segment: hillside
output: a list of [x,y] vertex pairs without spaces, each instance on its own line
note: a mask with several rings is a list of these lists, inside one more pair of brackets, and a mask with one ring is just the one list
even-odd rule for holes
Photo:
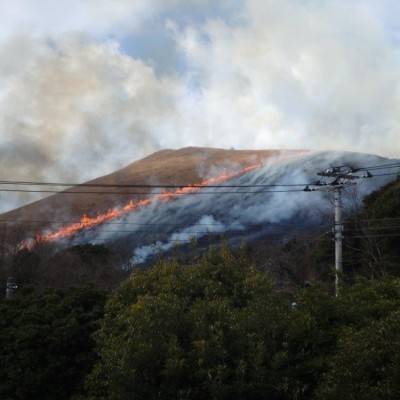
[[[359,169],[378,168],[379,174],[369,179],[360,179],[346,191],[345,210],[356,207],[362,197],[391,180],[392,175],[383,173],[392,160],[368,154],[345,152],[313,152],[297,151],[285,152],[265,150],[230,150],[203,148],[186,148],[178,150],[164,150],[137,161],[118,171],[86,183],[93,186],[77,185],[57,194],[2,215],[2,219],[10,221],[10,226],[20,228],[20,234],[14,243],[25,243],[25,239],[38,237],[41,243],[53,242],[63,247],[94,243],[108,246],[123,259],[135,264],[147,263],[152,256],[170,250],[177,245],[187,245],[192,239],[201,240],[206,248],[210,236],[216,238],[222,235],[232,243],[241,242],[267,244],[283,244],[297,236],[315,234],[331,229],[333,221],[332,199],[329,192],[304,192],[305,187],[317,179],[317,172],[333,166],[346,165]],[[162,193],[162,186],[197,184],[222,175],[226,177],[219,184],[186,190],[174,196],[174,189],[169,188],[169,196]],[[121,187],[121,185],[149,185],[152,187]],[[81,220],[82,215],[87,215],[87,219]]]
[[[103,185],[183,185],[197,183],[210,176],[225,169],[244,167],[261,162],[272,156],[278,155],[280,151],[262,150],[231,150],[189,147],[177,150],[162,150],[140,160],[136,161],[117,171],[90,181],[84,184]],[[53,222],[58,221],[78,221],[82,215],[94,216],[131,200],[136,200],[146,196],[142,194],[135,194],[133,190],[109,188],[92,188],[75,186],[54,195],[0,215],[2,220],[23,221],[42,221],[31,226],[32,230],[43,229]],[[24,223],[25,228],[30,226]],[[101,193],[88,193],[97,191]],[[78,191],[84,193],[72,193]]]
[[[327,235],[335,225],[332,192],[318,191],[304,191],[305,187],[318,179],[317,173],[329,167],[347,165],[364,170],[371,170],[373,177],[369,179],[356,179],[343,193],[343,212],[345,220],[362,209],[362,198],[394,179],[393,166],[399,166],[399,161],[367,154],[344,152],[316,152],[240,151],[215,149],[187,148],[178,150],[165,150],[135,162],[115,173],[88,182],[102,187],[77,186],[3,215],[1,219],[10,221],[2,224],[0,234],[0,279],[3,283],[12,275],[19,282],[61,287],[88,282],[93,282],[108,289],[118,283],[133,266],[150,265],[156,256],[168,254],[176,248],[187,254],[193,240],[197,242],[196,248],[200,251],[225,239],[233,247],[241,242],[247,243],[252,255],[257,255],[262,267],[273,262],[278,281],[299,283],[330,273],[334,258],[332,240]],[[230,178],[216,185],[207,186],[165,197],[158,186],[197,183],[219,175],[225,171]],[[366,270],[370,264],[356,255],[345,258],[344,270]],[[90,225],[78,221],[85,213],[95,221],[109,209],[114,209],[112,217]],[[117,194],[116,185],[156,185],[158,188],[118,188],[126,194]],[[136,207],[125,210],[122,205],[139,198],[147,198]],[[312,248],[319,243],[325,247],[317,255]],[[356,241],[351,246],[356,249],[361,245]],[[243,172],[243,167],[256,165]],[[100,190],[102,194],[88,193]]]

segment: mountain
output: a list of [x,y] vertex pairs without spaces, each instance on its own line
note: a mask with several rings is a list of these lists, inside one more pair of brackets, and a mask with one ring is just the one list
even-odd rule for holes
[[[188,147],[178,150],[161,150],[145,158],[134,162],[115,172],[84,183],[92,185],[183,185],[196,183],[213,173],[220,172],[227,168],[244,167],[261,162],[280,153],[279,151],[263,150],[257,151],[249,150],[225,150],[221,149]],[[90,193],[96,189],[77,185],[54,195],[19,208],[2,214],[2,220],[17,220],[28,221],[33,219],[43,221],[39,228],[47,228],[52,221],[78,220],[84,213],[91,216],[104,212],[118,205],[124,204],[132,199],[136,200],[147,196],[126,194],[127,190],[119,190],[119,195],[114,187],[104,187],[98,190],[101,194]],[[73,193],[78,191],[83,193]]]
[[[136,264],[146,262],[149,256],[161,251],[168,251],[175,245],[186,245],[193,237],[207,245],[207,238],[211,235],[224,235],[229,241],[277,241],[282,244],[296,235],[314,231],[329,230],[333,221],[332,193],[322,191],[304,192],[306,186],[319,178],[316,172],[337,166],[348,166],[361,170],[354,181],[358,185],[350,185],[344,194],[344,209],[358,207],[357,200],[394,178],[390,165],[397,161],[363,153],[250,150],[229,150],[191,147],[178,150],[163,150],[137,161],[118,171],[64,191],[2,215],[3,220],[19,221],[31,236],[44,231],[42,238],[59,241],[65,245],[92,243],[104,243],[119,249]],[[167,188],[171,195],[165,196],[160,194],[160,188],[173,185],[186,186],[186,188]],[[90,224],[83,223],[74,225],[84,213],[88,216]],[[370,170],[372,178],[366,180],[360,177]],[[209,184],[202,188],[188,186],[203,183]],[[61,223],[71,230],[60,232]],[[109,217],[102,219],[108,210],[112,210]]]

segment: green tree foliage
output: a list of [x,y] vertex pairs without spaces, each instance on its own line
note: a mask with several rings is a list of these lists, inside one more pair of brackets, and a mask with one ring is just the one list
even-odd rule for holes
[[114,254],[104,245],[94,245],[89,243],[82,245],[76,245],[58,252],[48,260],[46,270],[49,273],[44,277],[44,281],[48,286],[60,284],[67,287],[73,285],[94,284],[98,287],[106,289],[110,289],[126,277],[119,264],[116,268]]
[[400,312],[396,311],[382,320],[372,321],[369,325],[360,329],[350,328],[344,331],[340,338],[337,352],[332,359],[331,368],[324,378],[323,383],[317,391],[317,396],[322,400],[335,400],[339,398],[352,400],[361,399],[388,399],[398,400],[400,392],[400,354],[398,350],[400,345],[400,338],[398,333],[400,329]]
[[290,310],[283,298],[275,293],[269,276],[254,269],[240,253],[232,254],[226,246],[208,252],[188,265],[182,265],[176,261],[161,261],[154,267],[148,270],[136,270],[129,279],[112,295],[107,304],[105,317],[97,334],[100,360],[90,377],[88,385],[94,398],[121,399],[233,399],[281,399],[276,383],[278,379],[275,364],[279,362],[279,344],[285,332],[286,315]]
[[73,393],[80,393],[85,375],[92,367],[95,356],[93,350],[94,343],[90,335],[97,329],[97,322],[102,315],[105,301],[105,293],[90,287],[73,288],[66,290],[47,289],[42,293],[35,293],[32,288],[26,287],[9,300],[0,303],[0,399],[70,399]]
[[345,245],[347,270],[351,269],[368,277],[379,277],[388,274],[400,276],[400,271],[399,267],[400,261],[400,249],[398,245],[399,240],[400,202],[400,180],[396,179],[365,197],[363,201],[364,204],[363,211],[357,215],[354,215],[346,226],[348,238],[345,238]]
[[81,286],[87,284],[92,284],[99,288],[109,290],[114,287],[127,276],[126,272],[122,269],[116,255],[103,245],[86,244],[73,246],[65,249],[60,249],[56,244],[50,243],[43,243],[38,245],[32,250],[25,248],[18,250],[10,256],[11,260],[11,267],[3,270],[3,281],[6,281],[8,275],[14,277],[19,284],[30,284],[40,287],[50,287],[67,288],[73,286]]
[[[400,279],[388,274],[397,274],[400,257],[397,240],[390,225],[400,210],[399,181],[395,181],[365,198],[363,212],[353,218],[355,236],[348,232],[344,241],[345,274],[341,278],[339,297],[333,297],[332,284],[315,283],[315,279],[328,279],[330,259],[333,265],[333,245],[327,242],[325,247],[314,245],[306,247],[294,241],[276,254],[269,249],[258,269],[253,266],[249,251],[230,252],[226,245],[213,248],[201,256],[186,257],[184,263],[176,258],[161,260],[149,269],[138,269],[108,299],[105,315],[96,334],[98,359],[85,383],[91,399],[276,399],[400,399],[399,372]],[[0,305],[0,398],[68,398],[81,392],[83,378],[94,362],[91,333],[96,328],[101,309],[82,311],[78,303],[68,306],[69,291],[49,291],[39,295],[26,293]],[[65,277],[65,285],[82,281],[111,282],[108,250],[100,247],[85,244],[58,253],[46,261],[26,251],[14,257],[12,267],[29,281],[30,271],[49,272],[48,265],[54,265],[54,283]],[[312,283],[300,289],[294,297],[298,307],[291,309],[289,297],[277,292],[267,270],[280,282],[291,282],[290,290],[308,280]],[[374,280],[355,278],[360,273]],[[97,269],[97,264],[106,264],[105,269]],[[350,267],[355,274],[348,280]]]
[[[369,281],[361,278],[351,285],[341,285],[340,294],[337,298],[333,296],[320,284],[314,284],[300,291],[297,296],[298,308],[289,317],[288,329],[283,342],[283,350],[279,378],[282,393],[289,399],[325,399],[335,399],[339,398],[350,399],[387,398],[379,396],[374,397],[362,396],[358,385],[362,380],[365,387],[373,387],[376,383],[373,379],[376,370],[381,370],[381,381],[385,383],[388,390],[400,396],[399,387],[392,376],[394,369],[385,370],[400,357],[398,343],[400,336],[393,326],[392,315],[396,315],[400,307],[400,278],[388,278],[377,281]],[[391,321],[387,343],[382,342],[378,332],[387,319]],[[341,386],[342,374],[346,374],[347,389],[340,392],[335,390]],[[374,362],[364,362],[368,357],[368,352],[378,350]],[[379,354],[386,351],[391,353],[391,358],[382,357],[378,363]],[[358,352],[362,350],[362,342],[364,347],[360,360],[356,360]],[[369,337],[360,342],[359,335]],[[338,374],[345,363],[349,366]],[[352,366],[350,362],[350,354],[354,357]],[[364,363],[364,369],[357,368]]]
[[336,350],[329,359],[329,367],[316,391],[316,398],[323,400],[333,400],[339,398],[353,400],[360,399],[400,399],[400,306],[400,279],[388,278],[379,282],[358,281],[343,297],[338,303],[338,309],[343,320]]
[[82,262],[87,265],[94,267],[98,264],[101,264],[107,262],[111,255],[111,253],[109,249],[103,245],[94,245],[89,243],[82,245],[76,245],[70,248],[69,251],[79,256]]
[[[298,307],[290,307],[288,298],[277,292],[268,275],[251,266],[242,252],[233,254],[225,247],[215,249],[185,265],[175,260],[161,261],[151,269],[137,271],[108,299],[105,316],[96,335],[98,347],[99,360],[90,375],[87,384],[92,399],[232,399],[335,399],[335,392],[331,388],[340,385],[341,375],[336,373],[345,365],[347,392],[343,391],[340,397],[347,399],[366,398],[400,398],[397,366],[400,351],[398,345],[398,311],[400,307],[400,279],[389,277],[375,282],[359,278],[354,284],[341,284],[339,296],[335,297],[322,283],[313,283],[300,289],[295,298]],[[373,362],[367,362],[369,348],[377,353],[372,355]],[[386,342],[381,342],[380,331]],[[369,339],[361,340],[362,335]]]
[[340,322],[338,314],[338,305],[336,300],[322,284],[312,284],[308,287],[301,289],[296,297],[297,308],[288,316],[288,326],[284,337],[279,368],[279,385],[285,399],[311,399],[314,391],[320,381],[322,374],[328,370],[328,361],[335,348]]
[[40,256],[36,252],[26,249],[22,249],[15,254],[12,260],[12,274],[19,284],[31,284],[35,282],[39,273],[40,275],[41,263]]
[[364,198],[364,204],[366,209],[368,213],[372,214],[373,217],[377,218],[400,217],[400,200],[399,196],[400,190],[400,180],[399,178],[389,183],[378,190],[371,193]]

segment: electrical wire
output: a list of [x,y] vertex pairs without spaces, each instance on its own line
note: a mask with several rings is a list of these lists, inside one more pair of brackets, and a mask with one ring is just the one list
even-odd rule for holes
[[366,234],[364,235],[352,235],[346,237],[357,238],[369,238],[386,237],[400,237],[400,233],[398,234],[391,234],[373,235]]
[[[0,223],[17,223],[54,224],[59,224],[63,225],[80,223],[80,220],[44,220],[16,219],[0,219]],[[181,223],[147,223],[112,221],[104,221],[101,225],[124,225],[147,226],[181,226]],[[334,226],[334,222],[326,223],[321,222],[319,223],[300,223],[278,222],[268,222],[267,226],[306,226],[321,227]],[[358,224],[365,222],[366,223],[371,223],[381,221],[400,221],[400,216],[395,218],[364,219],[356,222]],[[256,224],[244,224],[248,227],[254,228],[261,227],[266,227],[265,223],[258,223]],[[217,223],[199,223],[195,226],[221,226]],[[346,220],[343,224],[353,224],[355,221]]]
[[378,174],[373,174],[373,177],[390,176],[391,175],[400,175],[400,171],[392,173]]
[[364,226],[360,228],[361,227],[357,227],[353,229],[349,228],[352,230],[365,231],[375,230],[392,229],[400,229],[400,226],[396,225],[397,226],[392,226],[374,227],[366,227]]
[[[163,191],[161,192],[125,192],[83,191],[68,191],[46,190],[15,189],[0,189],[0,192],[10,192],[33,193],[42,193],[65,194],[79,194],[122,195],[168,195],[176,197],[182,196],[204,194],[220,195],[223,194],[251,194],[274,193],[302,192],[304,191],[301,189],[278,190],[250,191],[232,191],[216,192],[193,191],[180,193]],[[195,187],[196,191],[197,189],[206,188],[210,188],[210,186],[204,186],[202,187]],[[242,188],[242,186],[237,186],[237,188]],[[226,188],[221,186],[217,188]],[[194,187],[190,186],[190,188],[194,188]]]
[[[356,221],[356,223],[368,222],[385,221],[391,221],[400,220],[400,217],[393,217],[389,218],[383,218],[367,219]],[[355,221],[352,221],[348,220],[344,222],[347,223],[352,223]]]
[[[234,185],[147,185],[95,184],[91,183],[83,184],[77,184],[54,182],[13,181],[0,181],[0,185],[21,185],[26,186],[30,185],[37,186],[73,186],[78,187],[115,188],[133,188],[164,189],[163,192],[140,192],[90,191],[66,190],[61,192],[54,190],[13,189],[0,189],[1,192],[17,192],[40,193],[80,194],[94,194],[98,195],[102,194],[109,195],[150,195],[154,196],[159,195],[168,195],[174,198],[178,198],[183,195],[212,194],[210,195],[235,194],[249,194],[278,193],[303,192],[303,189],[270,190],[250,191],[216,191],[208,192],[203,190],[212,188],[217,189],[235,188],[239,189],[250,188],[254,189],[259,188],[264,189],[274,187],[289,187],[306,186],[306,184],[294,184]],[[400,168],[400,163],[389,164],[358,168],[358,170],[362,169],[369,170],[378,170],[394,168]],[[184,193],[168,192],[164,190],[167,188],[190,188],[195,190]],[[140,233],[137,231],[123,231],[114,230],[113,233]],[[79,230],[86,231],[94,228],[94,225],[86,229],[83,225]],[[45,224],[54,223],[50,221],[46,221]],[[100,224],[110,223],[109,220]],[[388,174],[381,174],[377,176],[390,175]],[[201,233],[199,232],[193,232],[194,235]],[[74,223],[79,225],[80,221]],[[69,240],[71,238],[64,238]]]
[[[162,244],[173,243],[187,243],[196,240],[206,239],[212,236],[214,242],[216,236],[224,236],[227,232],[223,233],[217,232],[204,232],[204,236],[198,237],[195,236],[200,232],[193,232],[193,235],[188,234],[189,239],[167,238],[158,237],[154,238],[141,238],[140,243],[153,243],[162,242]],[[345,235],[344,240],[351,238],[377,238],[396,237],[400,237],[400,233],[396,234],[367,235]],[[289,238],[283,237],[282,238],[256,239],[251,239],[251,243],[260,242],[278,242],[287,243]],[[331,241],[332,239],[328,237],[324,237],[321,234],[321,237],[315,238],[295,238],[296,242],[300,242]],[[120,241],[122,238],[116,238],[112,239],[108,238],[93,238],[89,240],[90,243],[99,242],[103,243],[106,242]],[[12,235],[8,236],[8,238],[14,238],[21,242],[35,239],[31,237],[20,237]],[[54,241],[73,241],[73,237],[62,237],[54,239]],[[245,241],[241,236],[235,238],[235,240],[240,240]],[[46,243],[50,242],[41,242]]]
[[[109,188],[149,188],[147,189],[190,188],[196,189],[213,188],[217,189],[226,188],[259,188],[282,187],[304,187],[310,183],[291,183],[273,184],[229,185],[223,184],[219,185],[185,184],[149,185],[151,184],[105,184],[83,183],[49,182],[26,181],[6,180],[0,180],[0,185],[12,185],[35,186],[47,186],[70,187],[86,187]],[[157,194],[159,193],[145,192],[128,193],[122,192],[103,192],[99,191],[93,192],[81,191],[72,191],[40,190],[12,189],[0,189],[0,191],[42,193],[87,194],[93,193],[94,194]],[[368,166],[357,168],[357,170],[375,170],[396,168],[400,168],[400,163],[393,163],[374,166]],[[373,177],[378,176],[394,175],[398,173],[389,173],[385,174],[373,175]],[[229,194],[238,193],[236,192],[225,192]],[[235,176],[229,179],[237,178]],[[249,192],[241,192],[245,194]]]
[[394,168],[399,167],[400,169],[400,164],[398,161],[397,163],[385,164],[381,165],[371,166],[357,168],[357,169],[368,170],[384,169],[389,168]]
[[[5,219],[1,219],[0,223],[21,223],[56,224],[77,224],[81,222],[80,220],[70,221],[39,220],[27,220]],[[173,226],[182,226],[182,223],[146,223],[126,222],[122,222],[104,221],[101,225],[124,225],[147,226],[151,226],[155,227],[166,226],[170,227]],[[318,227],[331,226],[331,223],[316,223],[312,224],[308,223],[298,223],[276,222],[277,223],[268,222],[266,226],[280,226],[284,227],[289,226],[304,226],[308,227],[311,226]],[[243,224],[247,227],[254,228],[265,227],[267,223],[260,223],[256,224]],[[196,223],[196,226],[219,226],[222,224],[216,223]]]
[[[195,235],[189,236],[189,239],[155,238],[156,239],[144,238],[140,238],[140,243],[153,243],[157,247],[157,242],[161,242],[161,244],[176,243],[189,243],[193,242],[193,240],[197,241],[210,239],[210,236],[212,236],[212,243],[226,241],[223,233],[210,233],[201,237],[195,237]],[[251,239],[251,243],[256,243],[277,242],[286,243],[289,241],[288,238],[271,238],[267,239]],[[94,238],[89,240],[89,243],[98,243],[96,242],[104,243],[117,242],[121,241],[121,238],[112,239],[108,238]],[[307,243],[311,242],[326,241],[330,241],[330,238],[319,237],[321,238],[310,238],[306,239],[296,238],[296,242]],[[70,241],[74,242],[72,238],[61,237],[51,241],[52,243],[60,241]],[[21,242],[35,239],[31,237],[25,237],[23,238],[16,238]],[[240,241],[247,242],[241,237],[235,237],[235,240]],[[216,236],[221,236],[222,238],[216,240]],[[40,243],[49,244],[50,242],[38,242]]]
[[[157,185],[141,184],[99,184],[81,183],[77,184],[71,183],[42,182],[14,181],[0,181],[0,185],[14,185],[37,186],[50,186],[73,187],[88,187],[111,188],[150,188],[154,189],[167,188],[215,188],[254,188],[277,187],[300,187],[306,185],[305,183],[293,184],[270,184],[238,185],[230,185],[220,184],[222,185],[196,184]],[[232,179],[238,177],[236,176],[228,179]]]

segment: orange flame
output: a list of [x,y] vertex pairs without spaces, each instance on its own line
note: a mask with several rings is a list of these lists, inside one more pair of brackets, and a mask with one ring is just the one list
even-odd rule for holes
[[79,222],[64,226],[59,228],[53,232],[36,236],[36,243],[47,242],[57,239],[64,238],[69,238],[81,230],[88,230],[103,223],[116,218],[119,218],[126,214],[141,208],[148,206],[157,200],[165,202],[171,201],[183,195],[193,193],[204,187],[220,183],[251,171],[261,166],[261,164],[256,164],[240,170],[229,173],[224,172],[220,176],[204,180],[198,184],[190,185],[177,189],[171,192],[165,192],[154,195],[150,198],[146,198],[135,202],[132,200],[122,207],[109,210],[105,214],[100,214],[95,217],[88,217],[87,215],[83,215]]

